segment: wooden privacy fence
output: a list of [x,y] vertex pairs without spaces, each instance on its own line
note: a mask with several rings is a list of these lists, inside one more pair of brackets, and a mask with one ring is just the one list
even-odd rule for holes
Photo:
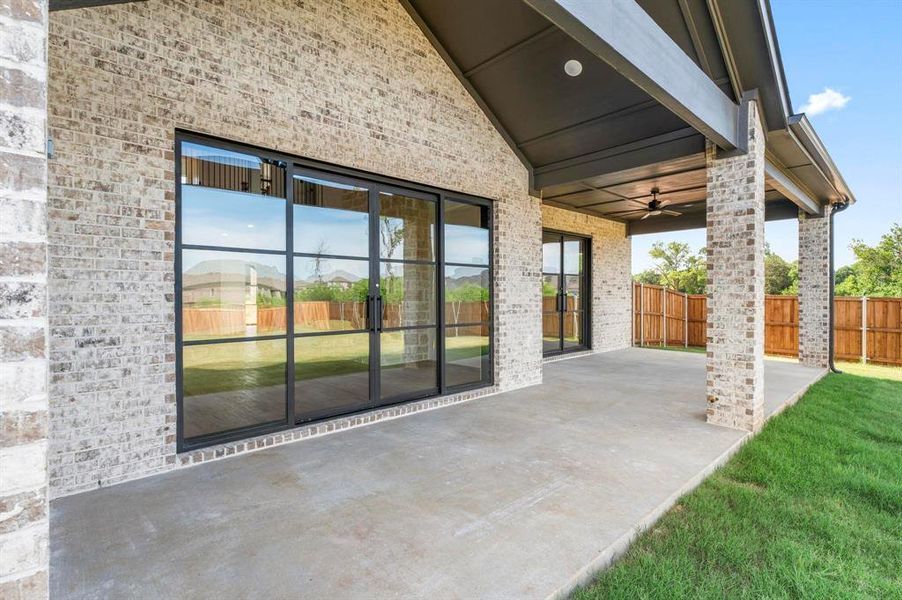
[[[902,366],[902,298],[835,297],[834,306],[835,358]],[[675,345],[687,347],[706,347],[707,299],[705,295],[686,294],[656,285],[635,283],[633,287],[633,332],[634,346]],[[797,296],[767,295],[765,299],[765,354],[798,356],[798,337],[799,305]]]

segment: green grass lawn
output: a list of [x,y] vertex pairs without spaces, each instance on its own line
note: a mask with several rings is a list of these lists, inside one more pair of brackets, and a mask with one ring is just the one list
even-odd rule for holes
[[812,387],[799,403],[774,419],[727,464],[686,497],[638,539],[626,556],[589,586],[574,593],[575,600],[618,598],[902,598],[902,369],[849,363],[839,365],[845,374],[831,374]]

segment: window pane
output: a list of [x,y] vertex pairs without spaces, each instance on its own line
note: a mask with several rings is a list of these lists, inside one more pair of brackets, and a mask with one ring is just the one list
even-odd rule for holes
[[437,333],[434,328],[423,328],[381,333],[381,398],[386,399],[433,391],[437,388],[437,367],[435,342]]
[[195,186],[184,185],[181,192],[182,228],[182,244],[222,246],[253,249],[284,250],[286,233],[285,216],[285,199]]
[[487,322],[489,319],[489,269],[484,268],[445,266],[445,314],[446,324]]
[[380,282],[383,305],[383,327],[387,328],[434,324],[436,320],[435,308],[436,298],[436,283],[435,266],[428,265],[382,262]]
[[304,337],[295,339],[295,409],[297,420],[302,421],[359,410],[368,404],[370,399],[369,382],[369,334],[365,333]]
[[565,275],[565,290],[567,298],[567,302],[565,310],[582,310],[585,299],[582,292],[582,277],[578,275]]
[[561,253],[560,236],[553,234],[543,233],[543,272],[548,273],[560,273],[561,267]]
[[573,312],[567,312],[563,313],[563,340],[564,348],[570,348],[584,345],[583,332],[583,311],[575,311]]
[[369,260],[331,259],[315,257],[295,257],[294,262],[294,274],[295,284],[294,297],[295,333],[338,330],[357,330],[366,328],[366,301],[369,283]]
[[182,332],[184,340],[190,340],[282,334],[286,332],[286,280],[284,256],[204,250],[184,250],[182,254]]
[[379,223],[380,239],[380,257],[398,260],[412,260],[435,261],[435,244],[436,202],[394,194],[380,193],[380,219]]
[[446,327],[445,351],[446,357],[445,377],[447,386],[454,386],[475,383],[489,380],[490,358],[489,332],[488,324],[466,327]]
[[581,274],[583,271],[583,257],[582,250],[583,244],[581,240],[564,240],[564,272],[567,274]]
[[281,339],[189,346],[183,347],[183,397],[184,437],[189,438],[286,419],[286,341]]
[[251,154],[232,151],[191,142],[183,142],[181,146],[181,184],[285,198],[285,168],[274,161]]
[[445,201],[445,261],[451,263],[476,264],[489,265],[489,246],[488,207],[473,205],[450,201]]
[[542,285],[542,310],[547,313],[554,312],[558,309],[557,301],[560,285],[560,275],[552,274],[543,274]]
[[364,188],[325,181],[307,177],[294,176],[293,236],[295,252],[365,257],[369,256],[369,212],[368,191]]

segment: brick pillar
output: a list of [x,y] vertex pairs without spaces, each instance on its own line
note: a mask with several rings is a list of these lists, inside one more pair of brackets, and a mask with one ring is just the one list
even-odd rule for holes
[[798,232],[799,258],[799,361],[804,365],[823,368],[827,368],[829,359],[829,293],[831,283],[829,275],[829,233],[830,221],[828,216],[809,215],[800,210]]
[[47,0],[22,0],[4,4],[0,11],[0,60],[3,75],[0,79],[0,598],[46,598],[48,583],[48,514],[47,479],[48,384],[46,291],[47,271],[46,165]]
[[706,151],[707,175],[707,401],[707,418],[710,423],[754,431],[763,424],[764,284],[764,160],[765,141],[755,99],[745,102],[748,137],[748,153],[722,155],[710,142]]

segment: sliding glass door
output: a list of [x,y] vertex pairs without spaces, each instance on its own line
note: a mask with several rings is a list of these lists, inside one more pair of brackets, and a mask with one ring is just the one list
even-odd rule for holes
[[589,299],[588,287],[589,239],[570,234],[546,230],[543,233],[542,316],[543,340],[543,352],[546,356],[571,351],[589,349],[588,331]]
[[178,366],[179,448],[192,448],[403,401],[492,383],[491,324],[490,210],[487,201],[330,171],[231,145],[206,144],[192,136],[180,142],[177,211]]

